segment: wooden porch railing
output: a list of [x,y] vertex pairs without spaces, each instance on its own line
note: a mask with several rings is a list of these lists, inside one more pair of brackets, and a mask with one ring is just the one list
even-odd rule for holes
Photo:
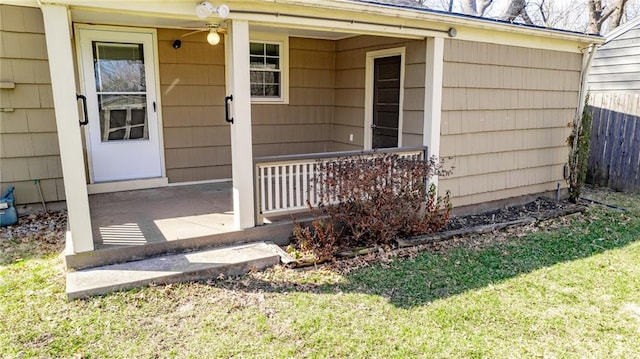
[[379,154],[392,153],[404,157],[418,156],[424,160],[427,156],[427,147],[394,148],[362,151],[349,151],[262,157],[254,158],[255,195],[257,223],[263,223],[265,215],[275,215],[291,213],[307,209],[307,200],[313,207],[322,201],[322,190],[314,182],[315,177],[322,174],[318,172],[321,164],[333,161],[339,158],[362,156],[374,156]]

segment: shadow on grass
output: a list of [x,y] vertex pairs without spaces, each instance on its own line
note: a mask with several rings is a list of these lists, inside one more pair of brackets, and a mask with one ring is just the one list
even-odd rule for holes
[[347,274],[345,283],[318,285],[292,282],[271,282],[255,278],[245,288],[239,287],[235,289],[281,292],[303,291],[316,293],[353,292],[377,295],[387,298],[394,306],[405,308],[423,305],[427,303],[493,284],[555,264],[586,258],[609,250],[623,247],[640,239],[640,217],[631,217],[616,211],[593,210],[590,216],[575,219],[566,227],[555,229],[542,229],[538,232],[501,241],[486,236],[481,238],[479,246],[476,240],[437,252],[428,250],[420,253],[413,259],[397,259],[386,265],[375,265]]

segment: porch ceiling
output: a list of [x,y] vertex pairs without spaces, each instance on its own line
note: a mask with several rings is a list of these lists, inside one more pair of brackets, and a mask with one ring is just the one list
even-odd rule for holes
[[145,16],[141,14],[134,14],[98,11],[94,11],[83,9],[71,9],[71,17],[74,22],[79,22],[93,24],[128,26],[162,28],[205,28],[209,24],[220,24],[222,19],[211,18],[206,21],[200,20],[193,20],[177,17],[160,16],[150,13]]
[[[200,20],[189,20],[182,18],[174,18],[150,15],[148,16],[140,16],[140,14],[132,14],[110,13],[94,11],[83,9],[73,9],[71,12],[73,22],[108,25],[162,28],[197,29],[204,28],[212,24],[224,27],[224,20],[214,18],[210,18],[206,21]],[[338,40],[358,35],[359,34],[336,31],[330,29],[320,30],[286,27],[275,27],[264,25],[251,25],[250,30],[254,32],[261,32],[285,34],[294,37],[314,38],[332,40]]]
[[[140,16],[140,14],[121,14],[93,11],[81,9],[73,9],[71,13],[73,21],[82,23],[125,26],[164,28],[196,29],[205,28],[210,24],[216,24],[224,27],[222,19],[210,18],[205,21],[199,20],[187,20],[183,18],[172,18],[156,16]],[[358,34],[335,31],[328,29],[326,31],[320,30],[306,29],[286,27],[274,27],[263,25],[251,25],[250,31],[286,34],[293,37],[319,38],[320,39],[337,40],[355,36]]]

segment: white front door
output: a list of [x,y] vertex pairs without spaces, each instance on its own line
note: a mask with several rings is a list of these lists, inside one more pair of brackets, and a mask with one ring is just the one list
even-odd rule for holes
[[92,183],[158,178],[162,176],[162,164],[155,77],[154,34],[150,32],[139,32],[85,28],[79,27],[77,33],[79,44],[79,61],[82,69],[84,93],[87,99],[88,116],[87,145]]

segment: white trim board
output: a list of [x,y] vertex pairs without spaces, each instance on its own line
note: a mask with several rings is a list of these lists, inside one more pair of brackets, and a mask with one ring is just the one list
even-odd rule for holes
[[[456,28],[458,39],[526,47],[576,52],[592,43],[601,44],[605,38],[550,29],[533,28],[483,19],[478,19],[444,14],[345,1],[320,1],[278,0],[276,4],[272,1],[255,1],[233,2],[231,14],[227,20],[240,20],[249,21],[253,25],[288,27],[311,30],[398,37],[421,39],[428,37],[447,37],[446,31],[451,27]],[[125,23],[131,26],[170,27],[180,27],[186,21],[193,21],[194,2],[148,0],[143,2],[137,1],[54,0],[40,0],[44,3],[51,2],[73,4],[74,20],[89,22],[110,22]],[[150,14],[149,8],[155,9]]]
[[[423,145],[427,146],[429,156],[439,157],[441,136],[442,98],[443,69],[444,57],[444,39],[440,38],[431,38],[426,40],[425,63],[425,90],[424,107],[423,130]],[[431,183],[438,185],[438,176],[432,176]]]
[[222,178],[224,179],[220,179],[204,180],[196,181],[178,182],[170,183],[166,186],[173,187],[188,186],[193,185],[210,184],[219,183],[223,183],[232,182],[232,178]]
[[640,25],[640,16],[637,16],[637,17],[623,24],[612,31],[605,35],[605,42],[603,45],[613,40],[636,27],[636,26]]
[[280,58],[280,71],[281,79],[280,83],[281,89],[281,93],[280,97],[275,97],[271,98],[267,97],[251,97],[251,104],[289,104],[289,59],[290,55],[289,46],[289,35],[280,33],[272,33],[250,32],[249,38],[249,42],[278,44],[281,48],[279,56]]
[[117,192],[163,187],[168,186],[168,177],[161,177],[159,178],[144,179],[125,181],[110,182],[91,184],[87,184],[88,194],[93,194]]
[[226,46],[225,60],[227,65],[227,91],[234,95],[231,105],[234,121],[231,125],[231,147],[233,190],[233,203],[234,227],[241,229],[255,227],[255,221],[254,172],[252,141],[252,112],[250,88],[250,45],[249,22],[234,20],[229,23]]
[[405,61],[405,57],[406,47],[397,47],[386,49],[366,52],[365,79],[364,128],[364,149],[368,150],[372,149],[372,138],[371,127],[373,123],[373,111],[374,61],[377,58],[381,58],[395,56],[401,56],[399,108],[398,129],[398,147],[402,147],[403,117],[404,93]]
[[64,187],[69,217],[69,225],[71,233],[68,237],[72,253],[88,252],[94,250],[89,204],[87,193],[86,180],[81,133],[78,128],[79,119],[78,106],[75,96],[76,92],[76,85],[74,77],[75,70],[70,27],[71,21],[66,7],[55,5],[42,5],[43,24],[45,30],[46,46],[49,56],[49,68],[51,76],[52,99],[55,113]]

